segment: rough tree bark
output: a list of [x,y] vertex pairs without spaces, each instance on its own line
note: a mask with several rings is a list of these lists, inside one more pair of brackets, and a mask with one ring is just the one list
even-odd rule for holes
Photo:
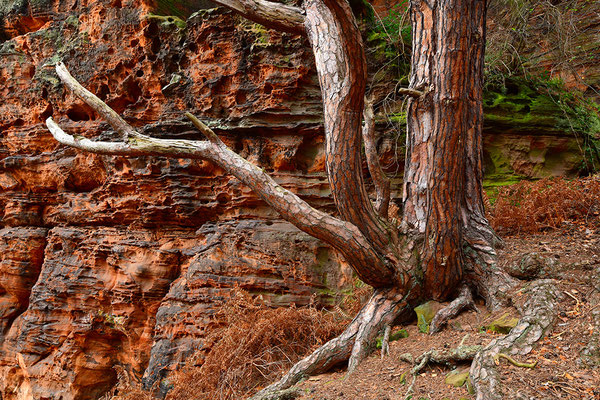
[[[471,291],[482,296],[492,308],[504,301],[504,295],[516,282],[496,266],[495,246],[500,242],[485,218],[482,195],[482,81],[485,34],[485,0],[412,0],[413,55],[410,87],[402,92],[409,96],[407,146],[403,199],[403,215],[398,226],[388,219],[389,183],[378,164],[373,132],[372,111],[365,107],[366,64],[361,35],[347,0],[306,0],[302,9],[262,0],[219,0],[217,2],[255,21],[273,28],[306,35],[312,47],[322,93],[326,142],[326,168],[339,219],[315,209],[294,194],[280,186],[264,172],[227,148],[214,132],[190,114],[185,113],[208,140],[200,141],[157,139],[140,134],[100,100],[81,86],[60,62],[55,69],[63,83],[108,122],[122,137],[121,142],[99,142],[66,134],[50,117],[46,124],[58,142],[83,150],[105,154],[152,155],[209,160],[244,182],[285,219],[307,233],[324,241],[339,251],[361,279],[375,289],[373,295],[343,333],[300,361],[279,381],[266,388],[254,397],[258,399],[290,387],[307,375],[321,372],[347,359],[349,374],[367,356],[378,333],[420,302],[430,299],[445,300],[460,293],[460,297],[436,318],[436,326],[440,326],[464,306],[472,304]],[[484,388],[485,377],[493,373],[488,361],[496,346],[474,360],[477,387]],[[364,140],[367,164],[376,187],[377,201],[374,207],[364,185],[361,149]],[[519,349],[527,349],[540,337],[519,335]],[[510,351],[514,341],[509,335],[502,343],[502,351]],[[549,313],[539,330],[543,331],[551,325],[553,316]],[[483,388],[478,398],[487,398]]]

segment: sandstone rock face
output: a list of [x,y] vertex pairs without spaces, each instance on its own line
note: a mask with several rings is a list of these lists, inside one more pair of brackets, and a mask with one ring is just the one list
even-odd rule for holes
[[85,154],[57,145],[44,127],[43,120],[52,114],[71,131],[91,137],[110,137],[106,124],[59,84],[51,64],[62,58],[76,77],[141,130],[158,136],[199,139],[199,135],[181,114],[188,109],[203,117],[238,153],[270,170],[278,181],[323,209],[332,206],[323,166],[320,95],[312,67],[312,57],[300,38],[265,31],[224,11],[202,11],[189,18],[183,30],[179,20],[148,17],[156,4],[119,1],[15,1],[2,4],[3,31],[0,118],[0,224],[0,391],[3,399],[96,399],[116,383],[118,371],[131,381],[152,386],[202,344],[203,335],[212,325],[211,315],[232,288],[238,286],[277,305],[332,302],[334,291],[351,279],[327,247],[283,222],[247,188],[209,163],[158,158],[129,159]]
[[[203,338],[214,322],[210,317],[232,288],[238,286],[277,305],[332,302],[335,290],[350,284],[351,273],[330,249],[284,222],[246,187],[207,162],[144,157],[130,159],[86,154],[56,144],[42,122],[52,114],[68,132],[110,140],[109,126],[61,85],[53,70],[53,63],[63,59],[75,77],[142,131],[160,137],[202,139],[182,113],[189,110],[202,118],[238,153],[269,171],[277,181],[319,208],[333,209],[325,175],[320,94],[310,51],[302,38],[269,31],[222,10],[203,10],[191,15],[190,9],[204,2],[196,1],[174,10],[181,19],[152,16],[173,2],[120,0],[4,0],[0,5],[0,218],[0,398],[4,399],[96,399],[116,383],[118,373],[147,387],[157,385],[192,352],[203,347]],[[522,154],[511,165],[519,174],[542,177],[550,149],[570,148],[572,138],[518,131],[504,135],[498,129],[486,139],[490,149],[516,148],[506,157]],[[381,145],[387,158],[393,158],[396,148],[394,138],[383,138]],[[560,161],[554,173],[573,173]]]

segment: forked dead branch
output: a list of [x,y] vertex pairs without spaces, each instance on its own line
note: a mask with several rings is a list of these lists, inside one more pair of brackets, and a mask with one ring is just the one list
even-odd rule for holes
[[[497,266],[494,247],[499,241],[485,217],[482,194],[482,81],[485,34],[485,1],[475,0],[428,1],[414,0],[411,5],[413,44],[412,74],[408,90],[407,149],[402,202],[403,214],[398,222],[388,219],[389,183],[378,163],[373,133],[372,112],[365,108],[366,64],[361,34],[349,4],[344,0],[307,0],[301,8],[259,0],[221,0],[217,2],[269,27],[307,36],[313,51],[322,94],[326,153],[326,168],[338,218],[317,210],[288,190],[280,186],[267,174],[229,149],[212,130],[190,114],[185,114],[209,140],[203,141],[156,139],[139,133],[99,99],[80,85],[60,62],[56,69],[62,82],[110,124],[121,137],[119,142],[100,142],[67,134],[49,117],[47,124],[54,137],[63,144],[90,152],[130,156],[149,155],[210,160],[246,184],[285,219],[300,229],[337,249],[363,281],[374,288],[373,295],[343,333],[300,361],[280,380],[258,393],[255,400],[292,386],[306,376],[324,371],[341,362],[348,361],[349,374],[369,354],[376,337],[383,329],[409,314],[413,307],[429,299],[444,301],[460,295],[435,321],[440,326],[463,307],[472,304],[471,292],[481,296],[492,309],[510,300],[509,292],[517,282]],[[540,339],[553,321],[553,307],[547,307],[543,318],[534,321],[530,308],[523,310],[522,334],[510,334],[499,343],[487,347],[476,357],[472,368],[474,385],[478,392],[478,399],[498,398],[501,394],[490,358],[499,353],[524,352]],[[556,298],[551,282],[543,281],[532,294],[535,300],[527,304],[533,307],[544,301],[551,305]],[[372,202],[364,184],[362,146],[364,142],[368,168],[377,188],[376,205]]]

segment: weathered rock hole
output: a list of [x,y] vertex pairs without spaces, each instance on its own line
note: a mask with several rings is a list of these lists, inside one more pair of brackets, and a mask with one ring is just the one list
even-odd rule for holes
[[189,65],[189,59],[186,55],[182,55],[180,60],[179,62],[179,66],[182,68],[187,68]]
[[272,92],[273,88],[273,86],[269,83],[265,83],[264,90],[266,94],[270,94]]
[[[127,89],[133,101],[132,100],[133,103],[137,102],[140,97],[142,97],[142,90],[137,80],[130,79],[127,83]],[[143,72],[142,70],[142,74],[143,76]]]
[[122,171],[126,169],[128,170],[130,165],[128,161],[126,159],[120,158],[115,160],[114,165],[115,170],[120,171]]
[[135,75],[137,76],[135,77],[142,77],[144,75],[144,71],[140,69],[140,70],[137,71]]
[[134,48],[138,46],[139,44],[139,40],[137,39],[133,39],[135,40],[131,40],[130,45],[130,47]]
[[159,28],[155,21],[151,21],[146,28],[143,33],[145,37],[151,38],[157,36],[159,33]]
[[37,31],[49,21],[49,17],[43,17],[21,16],[17,20],[13,21],[10,28],[4,29],[0,33],[0,41],[4,41],[31,32]]
[[247,99],[246,94],[246,93],[241,91],[237,93],[235,97],[236,104],[240,105],[241,104],[245,104]]
[[44,121],[51,116],[52,116],[53,112],[53,107],[51,103],[48,103],[46,107],[42,113],[40,115],[40,120],[43,121]]
[[101,100],[105,101],[109,94],[110,94],[110,90],[107,84],[101,84],[96,94]]
[[152,54],[156,54],[159,53],[161,46],[160,38],[156,37],[152,40],[151,48],[150,50]]
[[13,125],[16,126],[23,126],[24,124],[24,120],[20,118],[18,118],[14,121]]
[[196,53],[197,49],[198,51],[198,46],[194,43],[190,43],[188,46],[189,51],[193,52],[191,53]]
[[110,55],[114,54],[114,48],[110,47],[112,48],[110,48],[107,50],[107,54]]
[[226,204],[230,202],[231,200],[231,196],[227,193],[219,193],[216,197],[217,202],[220,204]]
[[75,104],[66,113],[69,118],[73,121],[89,121],[91,118],[89,114],[86,109],[83,108],[83,106]]
[[52,250],[55,251],[61,251],[63,248],[63,246],[61,242],[57,242],[59,243],[55,243],[52,247]]

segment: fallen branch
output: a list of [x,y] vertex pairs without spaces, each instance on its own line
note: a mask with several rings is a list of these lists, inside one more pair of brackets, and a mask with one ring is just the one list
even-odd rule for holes
[[410,373],[413,377],[405,395],[406,398],[412,393],[416,378],[416,377],[425,366],[429,363],[434,363],[446,365],[452,365],[458,362],[471,361],[483,347],[478,345],[473,345],[471,346],[463,344],[468,335],[462,340],[460,345],[453,349],[438,350],[434,349],[426,352],[414,359],[410,353],[405,353],[400,356],[400,360],[403,361],[417,364],[411,369]]

